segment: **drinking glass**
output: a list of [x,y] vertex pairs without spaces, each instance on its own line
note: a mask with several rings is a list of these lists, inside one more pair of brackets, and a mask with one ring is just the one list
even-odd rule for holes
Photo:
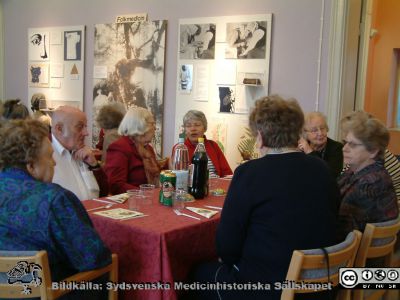
[[154,196],[155,190],[155,185],[153,184],[141,184],[139,187],[142,194],[145,199],[144,200],[145,203],[143,204],[152,204]]
[[185,207],[185,202],[187,198],[187,193],[186,191],[182,189],[177,189],[179,190],[175,190],[172,195],[173,204],[173,208],[179,211],[183,211],[183,210]]
[[219,178],[221,178],[217,175],[211,175],[209,178],[209,191],[211,191],[217,189],[219,185]]
[[140,190],[136,189],[132,189],[127,191],[128,196],[129,196],[128,200],[128,204],[129,210],[138,210],[144,199],[143,192]]

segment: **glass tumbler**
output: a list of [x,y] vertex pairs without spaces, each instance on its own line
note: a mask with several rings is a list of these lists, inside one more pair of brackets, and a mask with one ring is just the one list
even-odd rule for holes
[[186,191],[182,189],[179,189],[174,191],[172,196],[173,204],[173,209],[175,209],[179,211],[183,211],[185,207],[185,202],[187,198],[187,193]]

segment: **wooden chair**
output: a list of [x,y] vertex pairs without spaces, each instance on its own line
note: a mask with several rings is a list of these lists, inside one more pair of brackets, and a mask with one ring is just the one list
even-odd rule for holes
[[[331,282],[333,287],[337,286],[339,281],[339,268],[352,267],[354,262],[355,257],[361,238],[361,232],[354,230],[353,232],[349,233],[344,241],[339,244],[325,248],[329,261],[329,274],[328,271],[326,255],[322,249],[300,250],[295,250],[293,253],[286,278],[287,281],[310,283],[326,283]],[[296,293],[314,293],[315,291],[311,289],[284,289],[281,296],[281,300],[293,300]],[[350,299],[350,290],[343,290],[342,299]]]
[[[355,267],[365,267],[367,259],[382,258],[383,265],[379,265],[379,267],[394,267],[393,253],[397,238],[397,234],[400,229],[400,219],[396,219],[380,223],[368,223],[365,228],[357,255],[355,261]],[[353,300],[368,299],[370,300],[375,299],[380,299],[383,295],[385,299],[389,299],[388,292],[387,290],[360,290],[353,290]]]
[[[56,299],[72,291],[60,289],[52,290],[52,283],[47,252],[43,251],[0,251],[0,298],[7,298],[16,299],[38,297],[41,299]],[[91,281],[104,274],[109,273],[109,280],[116,283],[118,279],[118,260],[116,254],[112,254],[112,263],[103,268],[77,273],[61,281],[70,282]],[[113,300],[117,299],[117,291],[110,290],[108,294],[108,299]],[[103,289],[105,288],[103,283]]]
[[393,261],[393,267],[400,268],[400,244],[399,233],[398,236],[396,244],[394,248]]

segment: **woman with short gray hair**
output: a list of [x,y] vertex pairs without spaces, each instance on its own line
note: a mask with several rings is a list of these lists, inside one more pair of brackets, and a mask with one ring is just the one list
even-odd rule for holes
[[138,188],[140,184],[148,183],[158,185],[159,179],[160,169],[157,163],[155,153],[153,148],[150,144],[154,136],[156,127],[154,118],[149,110],[139,107],[131,107],[124,116],[118,129],[118,133],[123,136],[107,147],[107,156],[104,169],[107,175],[110,188],[113,194],[123,193],[130,189]]
[[[204,143],[206,150],[208,158],[208,168],[210,172],[210,176],[217,176],[222,177],[233,174],[231,169],[222,151],[218,144],[214,141],[206,138],[205,133],[207,130],[208,123],[205,115],[203,112],[196,110],[190,110],[183,116],[183,124],[185,131],[186,138],[185,140],[185,144],[188,148],[189,152],[189,160],[191,161],[196,147],[198,142],[198,138],[204,138]],[[176,144],[173,149],[174,151]]]
[[373,223],[382,222],[397,218],[399,211],[398,212],[397,200],[392,180],[384,166],[383,159],[386,148],[389,142],[389,132],[382,122],[363,111],[358,111],[350,114],[343,118],[341,122],[343,132],[345,137],[343,151],[344,163],[349,165],[348,169],[344,171],[338,179],[338,183],[340,190],[342,199],[339,211],[339,226],[338,238],[341,239],[349,232],[355,229],[364,231],[366,223]]

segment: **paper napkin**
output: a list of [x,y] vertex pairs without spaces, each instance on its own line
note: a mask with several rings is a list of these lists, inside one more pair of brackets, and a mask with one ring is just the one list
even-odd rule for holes
[[126,209],[120,208],[114,208],[116,209],[105,210],[98,212],[93,213],[99,215],[106,217],[114,219],[121,220],[133,218],[143,216],[143,213]]
[[107,197],[106,199],[119,203],[124,203],[129,197],[130,196],[126,193],[122,193],[122,194],[115,195]]
[[185,208],[191,211],[207,218],[211,218],[214,215],[218,213],[218,211],[211,210],[209,209],[193,207],[187,207]]

